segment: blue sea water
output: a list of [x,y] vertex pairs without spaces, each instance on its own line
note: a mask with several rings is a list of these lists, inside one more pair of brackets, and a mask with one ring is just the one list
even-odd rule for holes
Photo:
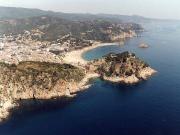
[[[147,31],[142,33],[141,37],[130,39],[126,42],[124,46],[111,46],[99,47],[84,54],[84,58],[89,60],[98,58],[110,52],[118,52],[128,51],[136,53],[136,55],[148,62],[152,67],[159,72],[148,80],[135,85],[128,86],[128,85],[113,84],[96,79],[92,82],[93,86],[87,90],[79,94],[73,101],[66,105],[55,110],[32,113],[25,113],[14,118],[0,126],[0,135],[180,135],[180,23],[174,22],[151,22],[143,25]],[[138,48],[138,45],[143,42],[147,43],[150,47],[147,49]]]

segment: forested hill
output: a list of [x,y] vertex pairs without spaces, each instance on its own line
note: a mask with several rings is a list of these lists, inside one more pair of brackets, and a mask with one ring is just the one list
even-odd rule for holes
[[120,22],[118,21],[131,22],[136,22],[134,23],[145,22],[150,21],[150,19],[139,16],[135,16],[120,15],[102,14],[82,14],[68,13],[56,12],[50,11],[46,11],[38,9],[19,8],[11,7],[0,7],[0,19],[11,19],[26,18],[38,16],[48,15],[51,16],[58,17],[69,20],[78,21],[82,21],[93,20],[102,19],[107,21]]

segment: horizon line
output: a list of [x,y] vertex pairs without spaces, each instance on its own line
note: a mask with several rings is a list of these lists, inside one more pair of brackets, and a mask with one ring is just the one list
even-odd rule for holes
[[70,14],[82,14],[97,15],[103,14],[106,15],[112,15],[127,16],[131,17],[135,16],[140,17],[145,19],[156,20],[165,20],[169,21],[167,20],[172,21],[180,21],[180,19],[162,18],[150,17],[142,15],[136,14],[125,14],[111,13],[107,13],[103,12],[105,13],[101,12],[97,13],[83,12],[67,12],[52,10],[37,8],[27,7],[11,6],[4,6],[0,5],[0,7],[7,8],[19,8],[24,9],[39,10],[49,12],[59,13]]

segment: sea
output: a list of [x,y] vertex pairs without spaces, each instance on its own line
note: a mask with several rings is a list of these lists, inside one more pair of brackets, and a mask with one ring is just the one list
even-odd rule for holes
[[[5,123],[0,125],[0,135],[180,135],[180,22],[174,21],[150,21],[142,24],[145,29],[146,30],[137,37],[129,39],[123,44],[119,45],[119,43],[116,45],[100,47],[87,52],[82,56],[87,60],[92,60],[103,56],[111,52],[120,53],[125,51],[129,51],[135,53],[140,58],[149,63],[151,67],[158,71],[158,72],[147,80],[134,85],[114,84],[97,79],[91,80],[92,86],[86,90],[80,93],[71,101],[67,101],[63,106],[57,107],[54,109],[46,109],[39,111],[28,111],[13,116],[10,120]],[[143,49],[138,47],[141,43],[145,43],[149,45],[149,48]]]

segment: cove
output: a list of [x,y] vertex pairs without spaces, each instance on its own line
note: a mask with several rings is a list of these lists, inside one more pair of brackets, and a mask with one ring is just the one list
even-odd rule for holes
[[[109,83],[98,79],[92,81],[92,87],[81,93],[72,101],[61,107],[51,110],[46,110],[38,112],[28,112],[15,116],[6,123],[0,126],[0,134],[5,135],[41,135],[39,134],[48,135],[70,135],[74,134],[81,135],[120,135],[118,134],[127,135],[137,134],[140,135],[179,135],[180,129],[180,82],[179,84],[180,76],[180,52],[179,54],[180,46],[180,23],[171,22],[167,22],[154,22],[143,25],[147,31],[147,32],[142,33],[141,37],[130,39],[122,46],[107,46],[94,49],[85,53],[83,57],[88,60],[90,60],[101,57],[107,53],[112,52],[120,52],[127,51],[134,52],[138,56],[146,61],[159,72],[147,81],[134,85],[129,86]],[[138,48],[139,44],[143,42],[149,44],[150,48],[146,49]]]

